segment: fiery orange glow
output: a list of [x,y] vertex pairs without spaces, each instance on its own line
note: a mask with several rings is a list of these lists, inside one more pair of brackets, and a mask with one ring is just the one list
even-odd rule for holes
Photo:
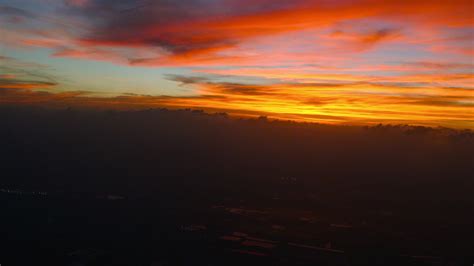
[[43,10],[32,1],[30,9],[18,6],[11,0],[0,6],[0,19],[4,26],[2,44],[5,52],[0,55],[0,104],[42,104],[50,106],[77,106],[119,108],[163,107],[180,108],[194,108],[224,111],[238,115],[266,115],[273,118],[317,122],[360,124],[383,123],[402,123],[463,128],[474,128],[473,20],[471,0],[434,1],[418,0],[408,2],[391,0],[387,1],[366,0],[348,1],[309,0],[305,1],[236,0],[207,2],[191,0],[179,2],[152,2],[137,6],[135,1],[125,0],[115,6],[100,0],[60,1],[50,10]]

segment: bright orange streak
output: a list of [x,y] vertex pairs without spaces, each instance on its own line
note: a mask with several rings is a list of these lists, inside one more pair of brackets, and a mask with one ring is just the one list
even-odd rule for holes
[[292,85],[253,86],[225,84],[199,84],[198,88],[201,96],[188,97],[150,96],[122,96],[110,98],[89,96],[82,93],[73,92],[37,94],[33,91],[18,90],[2,97],[1,102],[6,103],[10,102],[28,104],[48,103],[48,105],[71,106],[85,106],[107,108],[180,107],[225,111],[231,114],[246,115],[255,115],[264,114],[274,118],[313,122],[360,124],[375,123],[402,123],[435,126],[443,126],[459,128],[474,128],[474,95],[472,89],[430,88],[405,88],[381,86],[368,84],[352,85],[342,85],[338,87],[307,85],[302,84]]

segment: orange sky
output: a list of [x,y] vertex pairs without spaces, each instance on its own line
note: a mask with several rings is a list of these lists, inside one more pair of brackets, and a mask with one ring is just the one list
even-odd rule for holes
[[474,128],[473,59],[474,53],[473,2],[464,0],[438,1],[312,0],[302,1],[276,0],[186,0],[177,2],[128,0],[113,5],[103,0],[72,0],[58,1],[7,0],[0,7],[1,38],[0,55],[0,104],[31,104],[49,106],[82,106],[104,108],[137,108],[160,107],[195,108],[241,115],[266,115],[273,118],[328,123],[368,124],[379,123],[400,123],[461,128]]

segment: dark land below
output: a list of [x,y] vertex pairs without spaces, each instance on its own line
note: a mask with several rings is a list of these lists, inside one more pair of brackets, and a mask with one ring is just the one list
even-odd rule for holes
[[474,135],[473,131],[399,125],[341,126],[275,121],[265,119],[236,119],[223,114],[207,114],[200,111],[155,109],[136,111],[57,110],[27,107],[0,107],[0,264],[4,266],[17,265],[332,265],[472,265],[474,250]]

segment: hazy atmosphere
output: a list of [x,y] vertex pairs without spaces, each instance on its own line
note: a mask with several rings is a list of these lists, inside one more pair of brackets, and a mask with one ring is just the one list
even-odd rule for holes
[[0,0],[0,266],[336,266],[474,266],[474,4],[472,0],[141,0]]

